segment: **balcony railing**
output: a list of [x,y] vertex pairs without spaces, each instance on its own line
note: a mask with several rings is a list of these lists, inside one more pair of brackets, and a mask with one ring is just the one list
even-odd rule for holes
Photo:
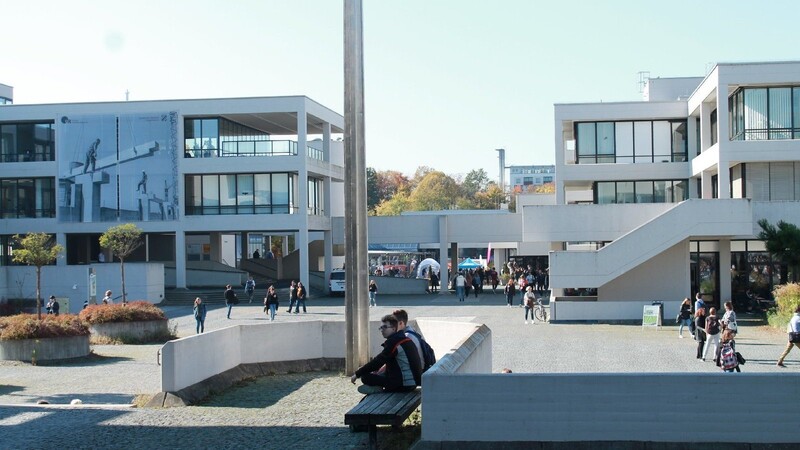
[[322,161],[324,161],[324,151],[319,149],[314,148],[310,146],[307,146],[307,156],[310,158]]
[[298,154],[297,145],[297,141],[283,140],[266,140],[254,141],[223,141],[220,149],[185,149],[185,158],[231,157],[248,156],[293,156]]
[[760,129],[750,128],[752,129],[746,129],[735,134],[731,138],[732,141],[749,140],[777,140],[800,139],[800,128],[782,128]]

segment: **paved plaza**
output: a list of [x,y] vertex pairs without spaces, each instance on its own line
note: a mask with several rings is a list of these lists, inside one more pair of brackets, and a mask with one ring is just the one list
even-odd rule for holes
[[[362,398],[344,374],[328,372],[281,375],[261,378],[223,393],[198,406],[167,409],[143,409],[126,407],[137,394],[152,394],[160,391],[160,375],[156,357],[158,345],[93,346],[94,355],[74,363],[36,366],[15,362],[0,362],[0,448],[31,449],[68,448],[253,448],[366,448],[367,434],[350,432],[343,424],[344,413]],[[468,317],[488,325],[492,331],[494,372],[509,368],[516,372],[568,373],[573,372],[698,372],[698,382],[702,384],[702,374],[720,371],[712,362],[701,362],[695,358],[696,343],[690,338],[678,339],[673,317],[677,311],[665,313],[667,325],[658,330],[632,325],[574,324],[524,324],[524,308],[505,306],[503,295],[487,293],[460,304],[453,295],[378,296],[378,306],[369,310],[373,321],[401,306],[413,317]],[[800,352],[790,354],[786,370],[774,366],[786,343],[785,334],[759,325],[741,316],[737,348],[747,359],[743,372],[800,372]],[[309,299],[307,314],[288,314],[284,302],[275,321],[344,320],[343,298]],[[234,306],[231,320],[226,320],[224,306],[211,307],[206,323],[206,331],[241,323],[269,323],[258,304]],[[180,337],[194,334],[194,320],[189,306],[164,308],[176,325]],[[53,404],[66,405],[74,398],[83,400],[84,407],[43,407],[32,405],[41,398]]]

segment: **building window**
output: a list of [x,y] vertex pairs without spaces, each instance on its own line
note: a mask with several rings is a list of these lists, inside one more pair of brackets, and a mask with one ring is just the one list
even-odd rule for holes
[[291,214],[295,213],[293,204],[295,175],[286,173],[266,174],[226,174],[186,175],[185,181],[186,193],[186,215],[260,214]]
[[622,163],[687,162],[687,120],[666,120],[659,121],[584,122],[576,124],[576,149],[578,164],[611,163]]
[[308,178],[308,191],[307,195],[308,201],[308,206],[307,213],[310,215],[324,215],[323,180],[315,178]]
[[55,218],[55,178],[16,178],[0,180],[0,197],[3,201],[0,205],[0,216],[5,219],[14,218]]
[[645,203],[676,203],[688,199],[687,185],[689,180],[656,180],[654,181],[620,181],[596,182],[594,189],[595,195],[594,204]]
[[794,139],[800,138],[800,87],[770,87],[768,88],[740,88],[729,97],[729,121],[731,130],[730,135],[730,140],[771,140]]
[[0,162],[18,162],[55,161],[55,133],[53,121],[42,123],[0,123]]

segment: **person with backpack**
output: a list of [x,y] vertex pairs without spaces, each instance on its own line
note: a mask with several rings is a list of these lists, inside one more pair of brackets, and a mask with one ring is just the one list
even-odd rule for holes
[[[382,324],[379,329],[382,335],[387,340],[382,344],[383,350],[370,361],[356,371],[351,377],[351,381],[354,385],[357,379],[361,378],[363,385],[358,387],[359,393],[368,394],[383,392],[411,392],[421,385],[422,365],[415,345],[411,339],[398,329],[398,319],[392,315],[386,315],[381,320]],[[382,367],[386,367],[383,371],[379,371]]]
[[231,285],[228,284],[224,293],[224,297],[227,308],[227,319],[230,319],[231,310],[233,305],[239,303],[238,298]]
[[721,321],[724,330],[728,330],[732,331],[734,335],[738,333],[738,327],[736,315],[735,311],[733,309],[733,305],[731,301],[727,301],[724,305],[726,311],[725,312]]
[[706,336],[705,327],[706,323],[705,308],[699,308],[695,313],[695,317],[694,321],[695,327],[695,339],[698,343],[696,354],[696,358],[699,359],[703,358],[704,345],[706,341]]
[[399,309],[401,310],[395,310],[392,314],[398,319],[398,330],[403,331],[408,338],[412,340],[418,350],[423,372],[427,371],[436,361],[435,352],[430,346],[421,334],[408,325],[408,315],[405,310]]
[[734,338],[735,334],[732,330],[726,329],[722,334],[722,339],[716,354],[715,356],[715,360],[717,364],[723,371],[728,372],[740,371],[739,367],[739,363],[736,355]]
[[248,275],[248,279],[245,284],[245,292],[249,299],[249,303],[252,303],[255,290],[255,282],[252,276],[253,275]]
[[720,339],[721,325],[719,320],[716,315],[716,308],[710,307],[709,314],[706,320],[705,331],[707,336],[702,358],[705,362],[709,349],[713,344],[714,348],[714,356],[717,352],[720,344]]

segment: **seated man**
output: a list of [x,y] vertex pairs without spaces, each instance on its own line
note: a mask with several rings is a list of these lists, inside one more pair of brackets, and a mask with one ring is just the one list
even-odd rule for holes
[[[392,315],[387,315],[382,318],[381,332],[386,341],[382,344],[383,350],[369,362],[357,370],[351,377],[351,382],[355,384],[356,378],[361,378],[364,386],[359,386],[358,391],[365,394],[375,393],[383,391],[392,392],[404,392],[413,391],[416,387],[421,385],[422,365],[417,348],[411,339],[407,338],[403,331],[398,330],[398,319]],[[378,372],[385,365],[385,370]]]

